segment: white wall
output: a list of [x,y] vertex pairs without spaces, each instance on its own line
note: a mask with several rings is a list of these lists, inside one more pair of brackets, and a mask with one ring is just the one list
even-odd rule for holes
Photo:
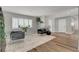
[[41,26],[46,28],[48,24],[47,25],[48,21],[47,16],[41,16],[40,18],[43,22],[43,26]]
[[5,31],[8,39],[9,36],[10,38],[10,33],[13,29],[12,28],[12,17],[19,17],[31,19],[33,20],[33,26],[30,31],[32,33],[36,33],[37,29],[36,22],[36,18],[32,16],[23,15],[12,13],[3,11],[5,22]]
[[[44,22],[44,25],[45,27],[49,25],[48,21],[49,23],[49,19],[51,22],[50,26],[51,25],[50,27],[52,28],[50,30],[53,32],[57,31],[56,30],[55,24],[56,26],[55,21],[56,17],[57,18],[70,16],[74,16],[75,17],[75,21],[73,22],[75,22],[75,26],[77,30],[79,26],[78,25],[78,17],[74,15],[78,15],[78,8],[74,8],[76,9],[72,9],[70,10],[64,11],[57,13],[56,14],[52,16],[53,15],[47,16],[41,16],[41,18]],[[11,20],[12,16],[23,17],[25,18],[26,17],[35,19],[35,17],[33,17],[22,15],[14,14],[14,13],[2,12],[4,13],[5,21],[6,27],[5,25],[6,29],[5,27],[7,33],[10,33],[12,29],[11,27],[12,25],[11,24]],[[36,31],[37,27],[35,22],[34,25],[33,29]]]
[[[68,17],[71,16],[69,17],[74,17],[75,21],[74,19],[75,27],[75,29],[78,29],[78,8],[76,8],[69,10],[60,12],[55,14],[56,15],[51,16],[53,15],[48,16],[47,18],[48,20],[52,20],[52,32],[55,32],[57,30],[55,24],[56,26],[55,22],[56,18]],[[68,28],[71,28],[67,26],[68,30],[66,31],[71,32],[71,29]],[[69,19],[68,18],[68,20],[69,20]]]
[[52,16],[48,16],[47,19],[47,23],[45,24],[49,24],[48,21],[51,21],[50,24],[51,29],[50,27],[51,32],[55,32],[55,18]]
[[48,29],[52,32],[55,30],[51,30],[55,28],[52,28],[52,24],[54,27],[53,21],[50,17],[46,16],[42,16],[40,17],[43,22],[43,23],[42,27],[46,28],[50,28]]

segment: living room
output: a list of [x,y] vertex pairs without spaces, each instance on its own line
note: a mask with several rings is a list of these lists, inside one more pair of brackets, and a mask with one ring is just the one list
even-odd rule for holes
[[52,51],[57,52],[57,51],[60,52],[69,52],[73,51],[71,52],[78,51],[79,49],[78,43],[79,39],[78,41],[79,31],[79,26],[78,11],[78,7],[76,6],[64,6],[66,7],[60,6],[23,6],[25,7],[21,6],[2,6],[2,9],[4,18],[5,30],[5,34],[6,32],[5,37],[6,45],[5,52],[27,52],[25,51],[34,52],[54,52]]

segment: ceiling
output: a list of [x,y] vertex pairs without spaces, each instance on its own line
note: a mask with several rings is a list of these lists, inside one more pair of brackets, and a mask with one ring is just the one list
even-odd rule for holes
[[77,7],[75,6],[4,6],[2,7],[3,11],[5,11],[15,13],[26,15],[35,16],[40,16],[53,15],[56,13],[68,10],[75,8]]

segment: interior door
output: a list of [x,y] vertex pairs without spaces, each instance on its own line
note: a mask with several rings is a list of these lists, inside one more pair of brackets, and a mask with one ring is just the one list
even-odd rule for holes
[[58,22],[58,32],[66,32],[66,19],[60,19]]

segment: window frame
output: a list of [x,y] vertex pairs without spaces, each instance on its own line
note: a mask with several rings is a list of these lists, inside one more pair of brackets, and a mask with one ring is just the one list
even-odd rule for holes
[[[12,17],[12,29],[19,29],[20,21],[19,20],[22,19],[23,22],[23,26],[21,25],[22,27],[29,27],[29,28],[32,28],[32,23],[33,23],[32,19],[28,19],[28,18],[21,18],[21,17]],[[17,25],[15,26],[13,24],[14,21],[13,21],[13,19],[16,19],[17,20]],[[25,20],[29,21],[27,23],[29,23],[25,26]],[[31,24],[29,20],[31,20]],[[18,26],[18,27],[16,28],[16,26]],[[30,26],[29,25],[30,25]],[[13,26],[14,26],[14,27]]]

